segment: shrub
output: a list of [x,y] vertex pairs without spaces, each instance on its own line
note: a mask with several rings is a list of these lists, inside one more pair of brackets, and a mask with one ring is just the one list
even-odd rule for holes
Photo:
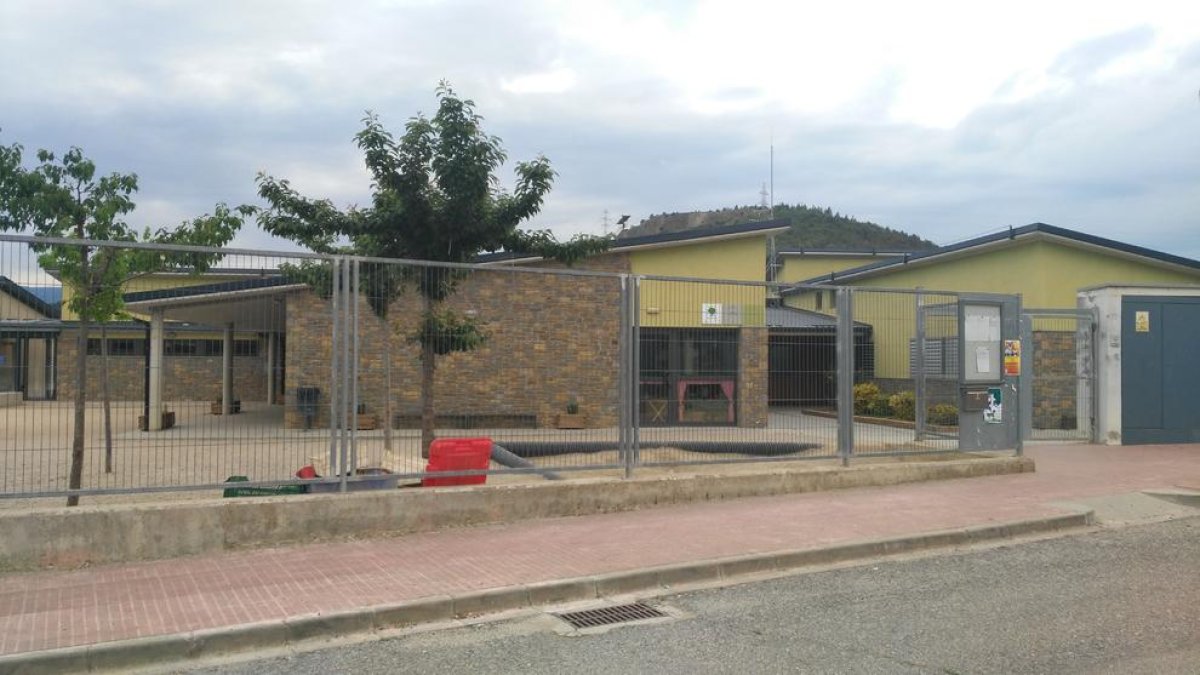
[[958,426],[958,410],[956,406],[951,404],[938,404],[929,407],[927,413],[927,423],[932,424],[946,426]]
[[882,400],[882,394],[877,384],[870,382],[857,384],[853,387],[854,407],[854,413],[857,415],[866,415],[871,414],[872,407],[878,402]]
[[873,417],[883,417],[881,418],[891,417],[893,412],[887,398],[881,396],[880,398],[876,399],[869,408],[866,414]]
[[910,391],[902,391],[891,396],[888,401],[895,418],[910,421],[915,420],[915,413],[916,401],[914,392]]

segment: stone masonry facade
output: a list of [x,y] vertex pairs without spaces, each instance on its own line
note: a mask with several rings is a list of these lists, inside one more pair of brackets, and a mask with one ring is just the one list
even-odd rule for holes
[[1077,354],[1076,333],[1072,331],[1033,331],[1033,357],[1029,373],[1033,378],[1033,404],[1032,423],[1034,429],[1076,429],[1078,424],[1077,414],[1078,378],[1076,367]]
[[[481,420],[479,426],[503,426],[510,420],[517,426],[552,427],[573,397],[590,428],[616,426],[619,408],[618,391],[620,278],[516,272],[497,267],[472,270],[443,305],[461,315],[473,315],[489,338],[475,351],[446,354],[437,358],[434,403],[438,419]],[[288,336],[286,356],[287,385],[285,423],[289,428],[303,427],[304,419],[296,403],[297,387],[317,387],[322,391],[314,426],[328,426],[332,331],[330,302],[306,290],[287,297]],[[418,328],[423,306],[417,291],[409,289],[390,306],[387,329],[391,331],[392,401],[394,418],[411,427],[420,416],[420,348],[411,338]],[[738,387],[739,425],[765,426],[767,415],[767,333],[765,328],[743,329]],[[383,324],[360,297],[358,400],[382,421],[384,411],[386,343]],[[629,272],[628,256],[611,253],[584,261],[577,268],[611,272]]]
[[[222,356],[165,356],[164,361],[164,400],[204,400],[215,401],[220,397],[222,384]],[[109,356],[110,394],[113,401],[141,401],[145,394],[145,356]],[[266,374],[265,349],[260,349],[260,356],[254,357],[235,356],[233,360],[233,390],[236,398],[243,401],[266,401]],[[56,373],[57,398],[61,401],[71,401],[75,394],[75,362],[77,351],[77,331],[66,330],[59,336]],[[87,358],[87,399],[95,401],[101,400],[102,379],[102,358],[90,354]]]
[[768,384],[769,380],[768,363],[768,329],[764,327],[742,327],[739,332],[738,356],[739,366],[737,378],[737,415],[738,425],[744,427],[766,427],[768,422]]

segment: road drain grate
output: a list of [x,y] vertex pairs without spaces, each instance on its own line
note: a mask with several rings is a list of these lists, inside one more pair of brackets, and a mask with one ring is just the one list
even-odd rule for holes
[[647,619],[664,618],[669,615],[641,602],[623,605],[573,612],[554,614],[577,629],[596,627]]

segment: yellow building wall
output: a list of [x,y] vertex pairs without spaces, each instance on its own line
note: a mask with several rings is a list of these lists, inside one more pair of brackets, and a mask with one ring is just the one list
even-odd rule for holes
[[[640,322],[644,327],[684,327],[765,326],[766,285],[744,286],[711,282],[688,282],[647,279],[640,283]],[[673,276],[765,282],[766,236],[689,245],[639,250],[630,252],[630,271],[636,275]],[[705,304],[721,304],[722,323],[705,323],[702,310]]]
[[[1048,241],[1018,241],[1008,247],[923,265],[906,266],[848,283],[863,288],[926,289],[948,291],[1020,294],[1024,308],[1075,308],[1078,288],[1107,283],[1200,283],[1200,273],[1171,270],[1149,263]],[[909,378],[909,341],[915,334],[916,315],[914,295],[863,291],[855,293],[853,320],[873,326],[877,378]],[[787,297],[783,300],[788,306],[831,313],[828,291],[815,290]],[[926,325],[929,337],[953,334],[954,327],[946,319],[938,319]],[[924,303],[953,302],[953,296],[939,297],[927,291]],[[824,293],[822,310],[816,307],[816,293]]]
[[1200,273],[1171,270],[1150,263],[1047,241],[1022,242],[1018,240],[1012,246],[924,265],[905,266],[850,283],[856,286],[899,288],[917,288],[973,292],[1021,294],[1023,307],[1031,308],[1075,308],[1079,288],[1107,283],[1200,283]]
[[777,276],[777,281],[785,283],[793,283],[807,280],[820,276],[827,276],[832,272],[837,272],[880,262],[894,256],[871,255],[865,254],[860,256],[804,255],[781,255],[782,265]]

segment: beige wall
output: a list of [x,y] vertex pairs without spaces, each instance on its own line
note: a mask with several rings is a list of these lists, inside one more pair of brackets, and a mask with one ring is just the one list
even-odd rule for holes
[[47,318],[5,292],[0,291],[0,319],[19,320],[33,320]]

